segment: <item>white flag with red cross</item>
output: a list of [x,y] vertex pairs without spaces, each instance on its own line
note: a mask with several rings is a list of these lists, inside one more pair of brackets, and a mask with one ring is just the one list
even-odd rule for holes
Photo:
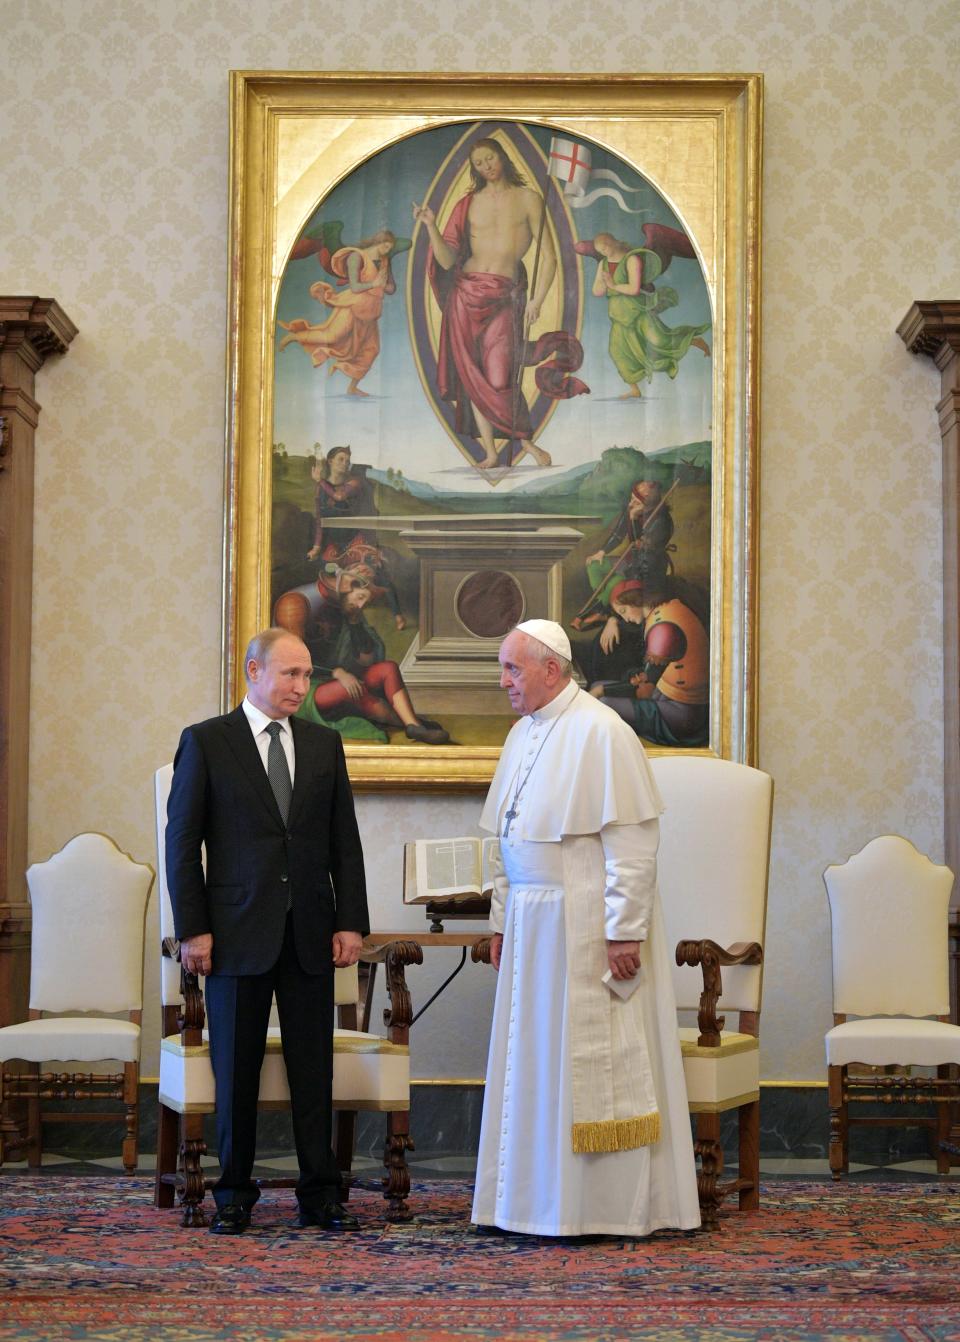
[[[563,184],[563,195],[574,210],[584,208],[601,196],[612,197],[625,212],[637,214],[649,213],[649,211],[629,206],[620,192],[640,194],[644,187],[630,187],[612,170],[592,167],[591,152],[588,146],[565,138],[554,136],[551,141],[548,163],[549,174]],[[598,181],[612,181],[615,187],[593,185]]]

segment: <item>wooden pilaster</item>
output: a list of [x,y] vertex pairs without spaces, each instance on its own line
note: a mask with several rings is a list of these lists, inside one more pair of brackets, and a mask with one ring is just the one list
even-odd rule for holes
[[[937,404],[942,444],[944,691],[944,860],[960,880],[960,300],[915,301],[896,330],[910,351],[931,358],[941,373],[941,395]],[[953,902],[960,900],[960,890],[955,886]]]
[[65,353],[78,330],[54,300],[27,296],[0,296],[0,1025],[26,1019],[30,916],[24,877],[27,853],[32,579],[35,437],[40,407],[34,396],[36,375],[49,355]]
[[[941,373],[941,395],[937,405],[942,445],[944,689],[944,859],[957,878],[952,898],[955,906],[960,902],[960,709],[960,300],[916,301],[896,329],[910,351],[931,358]],[[960,1024],[956,984],[956,963],[952,963],[952,1020]],[[960,1143],[960,1124],[955,1122],[947,1138],[954,1150]],[[956,906],[950,923],[955,934],[958,926]],[[956,953],[957,941],[955,935],[951,946]]]

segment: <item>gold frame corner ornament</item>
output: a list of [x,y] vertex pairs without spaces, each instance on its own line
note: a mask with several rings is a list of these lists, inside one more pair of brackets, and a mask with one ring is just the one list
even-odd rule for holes
[[[590,137],[649,171],[642,147],[654,125],[671,163],[683,157],[698,242],[715,311],[723,317],[714,399],[714,495],[710,754],[755,765],[757,758],[757,671],[761,201],[763,80],[760,74],[580,75],[532,74],[242,71],[230,71],[229,257],[221,701],[224,709],[243,696],[243,652],[251,635],[269,621],[272,406],[272,318],[284,257],[305,213],[297,191],[314,189],[319,174],[302,170],[319,143],[324,144],[319,172],[327,193],[376,151],[413,133],[444,124],[496,118],[531,121]],[[358,789],[465,790],[483,788],[492,776],[499,750],[491,747],[393,747],[345,743],[351,777]],[[300,189],[301,176],[314,185]]]

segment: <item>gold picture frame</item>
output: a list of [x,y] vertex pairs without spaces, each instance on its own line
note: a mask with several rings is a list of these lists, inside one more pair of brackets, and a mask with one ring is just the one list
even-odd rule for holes
[[[472,163],[468,130],[530,142],[526,172],[538,173],[548,145],[592,146],[595,160],[618,167],[605,209],[625,211],[623,230],[638,238],[644,212],[629,204],[642,181],[668,205],[693,247],[671,273],[693,274],[697,261],[710,305],[711,333],[696,342],[710,358],[683,361],[703,381],[709,368],[708,540],[709,552],[709,699],[700,751],[755,764],[757,749],[757,575],[762,77],[758,75],[601,75],[322,73],[232,71],[231,76],[228,361],[222,668],[223,707],[243,697],[243,652],[251,634],[272,621],[277,595],[274,524],[276,472],[287,451],[276,435],[279,367],[293,368],[315,403],[331,386],[352,415],[340,377],[307,382],[302,351],[278,354],[292,340],[307,348],[307,320],[279,321],[278,301],[294,248],[307,236],[319,254],[321,231],[307,227],[381,155],[432,145],[415,137],[443,133],[450,169]],[[470,789],[487,785],[499,753],[499,741],[447,743],[357,741],[345,737],[351,779],[360,789]],[[391,207],[393,247],[410,249],[393,266],[406,271],[406,294],[382,300],[385,311],[419,304],[426,362],[436,353],[438,325],[423,267],[430,264],[426,215],[399,214],[400,191]],[[596,322],[604,304],[591,298],[589,249],[571,203],[558,186],[547,233],[577,323]],[[479,461],[470,458],[437,396],[432,407],[445,469],[479,478]],[[423,390],[413,381],[391,408],[364,409],[363,433],[386,440],[400,407],[427,399],[431,385],[415,349]],[[493,626],[482,625],[485,666],[463,682],[460,699],[480,700],[495,683]],[[541,609],[520,606],[525,616],[569,617],[558,591],[560,561],[550,561]],[[439,174],[410,180],[409,201],[441,200]],[[644,434],[661,408],[645,382],[636,396]],[[388,553],[410,572],[408,533],[394,528]],[[613,365],[594,336],[589,353],[599,377],[613,378]],[[650,383],[667,404],[678,364]],[[514,484],[514,446],[491,474]],[[370,592],[391,589],[386,561],[370,580]],[[339,551],[328,564],[339,594],[343,559]],[[448,656],[466,667],[462,629]],[[396,638],[384,608],[376,614],[385,639]],[[579,570],[588,543],[573,526]],[[526,489],[543,483],[529,456]],[[606,399],[611,417],[622,414],[615,388]],[[583,516],[599,536],[609,517]],[[559,508],[554,531],[578,521]],[[448,683],[435,702],[452,705],[455,687]],[[386,380],[394,341],[378,357]],[[363,228],[359,218],[339,220],[359,238]],[[553,426],[577,413],[560,403]],[[551,187],[544,176],[540,233]],[[295,461],[301,499],[306,457]],[[289,514],[307,526],[309,506]],[[510,553],[504,531],[496,542],[502,556]],[[311,478],[323,467],[319,440]],[[357,523],[368,539],[377,519]],[[395,602],[393,622],[401,628],[406,618]],[[327,552],[318,544],[310,552],[320,564]],[[581,240],[572,253],[562,230]],[[308,278],[321,275],[312,253]],[[420,593],[420,621],[431,598]],[[396,241],[402,224],[414,238]]]

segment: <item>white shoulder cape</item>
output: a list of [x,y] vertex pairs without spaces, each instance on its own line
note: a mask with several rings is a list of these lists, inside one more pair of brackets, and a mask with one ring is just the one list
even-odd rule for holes
[[[640,823],[660,815],[664,807],[645,753],[634,731],[611,709],[572,682],[548,707],[543,726],[549,733],[521,793],[517,822],[512,831],[518,839],[537,842],[558,842],[565,836],[596,834],[607,825]],[[510,805],[521,770],[525,768],[524,747],[530,727],[529,717],[516,722],[507,738],[480,817],[480,828],[492,833],[501,833],[501,818]]]

